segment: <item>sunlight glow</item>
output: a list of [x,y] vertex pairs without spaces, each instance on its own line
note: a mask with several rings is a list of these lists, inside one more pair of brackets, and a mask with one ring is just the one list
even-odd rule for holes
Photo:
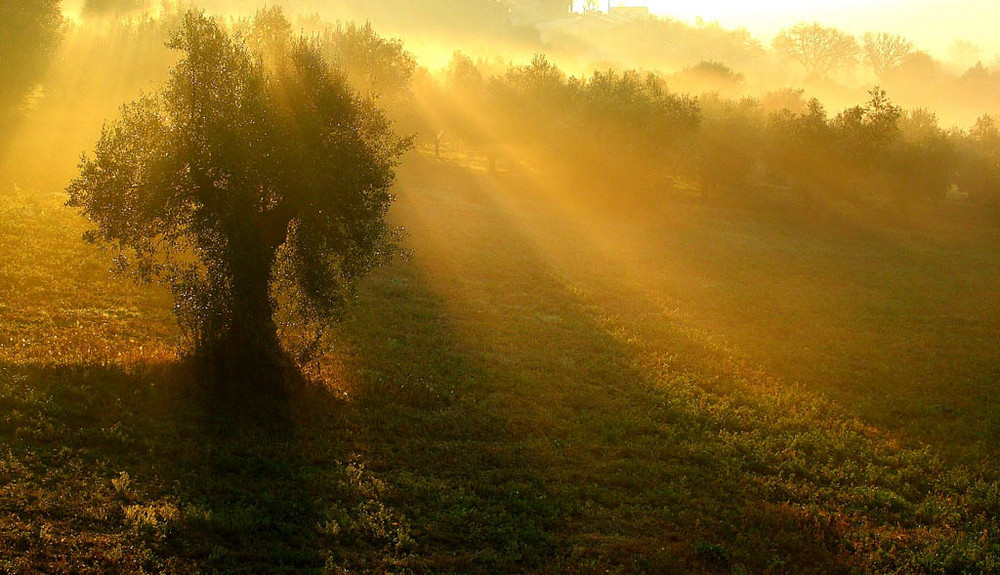
[[885,31],[905,35],[930,52],[944,55],[951,44],[958,39],[967,39],[985,48],[984,59],[990,61],[1000,52],[1000,43],[996,38],[995,29],[1000,13],[1000,5],[990,0],[964,0],[949,2],[942,0],[874,0],[842,0],[835,2],[805,2],[790,0],[774,0],[750,3],[733,0],[712,0],[695,3],[687,3],[674,0],[636,0],[628,2],[611,2],[612,6],[647,5],[652,12],[694,23],[699,17],[705,22],[717,21],[725,27],[745,27],[763,42],[768,42],[781,29],[802,21],[817,21],[825,25],[840,27],[854,34],[860,34],[866,31]]

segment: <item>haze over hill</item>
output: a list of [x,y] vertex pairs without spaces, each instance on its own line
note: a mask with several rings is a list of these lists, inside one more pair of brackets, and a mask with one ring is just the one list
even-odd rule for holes
[[[695,3],[672,0],[597,0],[594,4],[601,10],[623,6],[646,6],[653,14],[680,20],[693,25],[700,19],[704,22],[717,22],[727,28],[746,28],[760,41],[767,43],[782,29],[803,21],[815,21],[842,28],[856,35],[872,30],[889,31],[907,36],[939,59],[946,59],[956,40],[968,41],[980,47],[984,64],[994,61],[1000,54],[1000,40],[995,30],[1000,17],[1000,5],[990,0],[844,0],[836,2],[804,2],[792,0],[772,0],[768,2],[743,2],[736,0],[709,0]],[[430,9],[433,3],[394,3],[390,0],[379,0],[360,3],[344,1],[326,2],[315,0],[290,0],[280,3],[291,12],[311,11],[335,18],[353,17],[364,19],[378,17],[379,5],[392,6],[396,11],[409,14]],[[206,0],[197,4],[216,10],[237,10],[246,12],[275,3],[256,0]],[[79,15],[86,0],[67,0],[64,4],[64,11]],[[443,12],[461,12],[462,2],[442,2]],[[577,13],[586,11],[587,1],[575,0],[572,6]],[[146,3],[156,6],[156,0]]]
[[817,21],[830,26],[836,26],[857,35],[870,30],[882,30],[905,35],[940,59],[948,57],[948,50],[957,39],[970,41],[982,47],[984,64],[1000,56],[1000,40],[996,32],[1000,16],[1000,4],[991,0],[842,0],[835,2],[805,2],[793,0],[773,0],[766,2],[743,2],[736,0],[708,0],[700,2],[679,2],[675,0],[642,0],[630,2],[611,2],[612,6],[621,5],[647,5],[652,12],[694,23],[700,16],[705,22],[716,21],[727,27],[745,27],[766,43],[782,29],[801,21]]
[[982,62],[970,43],[951,62],[880,19],[855,30],[790,9],[776,41],[727,24],[650,17],[645,10],[573,13],[562,0],[288,0],[283,9],[254,0],[204,0],[204,12],[181,0],[36,0],[0,5],[7,67],[0,74],[0,572],[269,573],[1000,573],[1000,63]]

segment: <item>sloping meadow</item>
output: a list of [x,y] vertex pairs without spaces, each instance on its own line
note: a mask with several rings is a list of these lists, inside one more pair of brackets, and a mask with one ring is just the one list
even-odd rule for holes
[[[857,231],[835,235],[797,231],[793,251],[780,221],[730,218],[720,241],[717,211],[696,203],[657,208],[661,229],[625,210],[604,210],[601,218],[559,198],[559,186],[514,173],[491,177],[473,166],[413,155],[402,177],[395,218],[407,227],[414,255],[366,280],[331,352],[311,368],[314,380],[265,418],[200,392],[196,374],[180,356],[167,295],[107,276],[107,257],[77,240],[85,224],[61,206],[61,195],[9,190],[2,198],[3,305],[2,309],[3,503],[0,554],[8,571],[416,571],[420,572],[775,571],[995,571],[1000,494],[994,462],[996,415],[987,401],[970,406],[950,385],[987,395],[997,365],[985,339],[994,329],[990,293],[973,294],[965,319],[922,317],[922,323],[946,322],[951,337],[937,341],[909,328],[876,338],[843,336],[830,347],[797,356],[821,364],[796,368],[782,331],[807,318],[815,323],[807,338],[852,321],[861,335],[883,320],[869,315],[889,298],[909,314],[922,300],[858,289],[867,273],[902,282],[930,258],[953,259],[957,253],[922,254]],[[779,279],[746,286],[742,271],[713,250],[772,253],[758,268],[793,263],[788,253],[812,252],[811,265],[841,266],[842,249],[883,251],[900,263],[887,272],[880,257],[850,259],[856,270],[838,281],[858,299],[855,309],[813,307],[808,290],[784,293]],[[919,386],[944,390],[918,392],[876,370],[848,369],[826,377],[828,365],[865,366],[869,356],[894,350],[879,361],[914,362],[921,352],[943,358]],[[774,301],[751,307],[748,302],[766,292],[782,294],[785,310],[776,316]],[[963,361],[984,374],[978,381],[954,382]],[[988,265],[975,272],[984,283],[996,269]],[[658,236],[656,251],[635,249]],[[744,307],[722,314],[717,302]],[[929,350],[910,349],[911,336]]]

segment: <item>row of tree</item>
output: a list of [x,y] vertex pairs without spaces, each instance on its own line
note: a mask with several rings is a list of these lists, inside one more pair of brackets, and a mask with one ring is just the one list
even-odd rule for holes
[[655,186],[666,177],[694,179],[707,194],[740,194],[769,187],[795,190],[810,202],[818,198],[903,203],[938,200],[951,193],[985,205],[1000,206],[1000,148],[995,120],[984,114],[970,130],[942,129],[935,114],[923,109],[905,111],[891,101],[883,88],[872,88],[867,101],[829,117],[819,100],[806,100],[802,90],[780,90],[759,99],[726,99],[714,93],[697,98],[672,93],[661,76],[636,72],[598,72],[584,78],[568,77],[542,55],[486,79],[472,59],[456,53],[442,81],[417,91],[426,122],[487,156],[491,165],[502,155],[532,161],[547,168],[591,172],[586,177],[621,182],[624,174]]
[[772,43],[773,48],[782,56],[801,65],[809,76],[822,78],[835,71],[849,69],[863,60],[879,78],[883,78],[886,73],[902,64],[915,51],[913,42],[898,34],[868,32],[863,35],[861,43],[853,36],[836,28],[823,26],[817,23],[801,23],[789,28],[781,30]]

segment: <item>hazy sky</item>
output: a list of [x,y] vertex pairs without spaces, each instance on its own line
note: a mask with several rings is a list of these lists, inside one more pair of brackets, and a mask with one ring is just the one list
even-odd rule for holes
[[1000,0],[845,0],[822,2],[803,0],[760,0],[753,2],[742,0],[704,0],[697,2],[677,0],[634,0],[630,1],[612,1],[612,5],[647,5],[652,11],[690,22],[700,16],[707,21],[717,20],[725,27],[743,26],[766,44],[780,29],[802,21],[817,21],[825,25],[837,27],[858,35],[866,31],[882,31],[902,34],[915,42],[919,48],[929,51],[940,57],[946,57],[948,47],[957,39],[970,40],[984,48],[983,59],[985,64],[991,63],[1000,52]]
[[[980,59],[987,65],[995,63],[1000,53],[1000,0],[833,0],[822,2],[806,0],[698,0],[611,0],[611,6],[648,6],[651,11],[692,23],[700,16],[707,22],[716,21],[728,28],[745,27],[757,38],[767,45],[779,30],[803,21],[817,21],[828,26],[834,26],[859,36],[866,31],[899,33],[914,41],[918,48],[930,52],[936,57],[947,60],[949,47],[958,39],[970,40],[984,49]],[[352,4],[356,0],[232,0],[232,4],[245,7],[252,4],[288,5],[315,4],[331,6]],[[77,12],[85,0],[63,0],[67,12]],[[610,0],[599,0],[600,7],[604,9]],[[224,0],[212,0],[211,5],[225,4]],[[583,0],[575,0],[578,9],[584,4]]]

